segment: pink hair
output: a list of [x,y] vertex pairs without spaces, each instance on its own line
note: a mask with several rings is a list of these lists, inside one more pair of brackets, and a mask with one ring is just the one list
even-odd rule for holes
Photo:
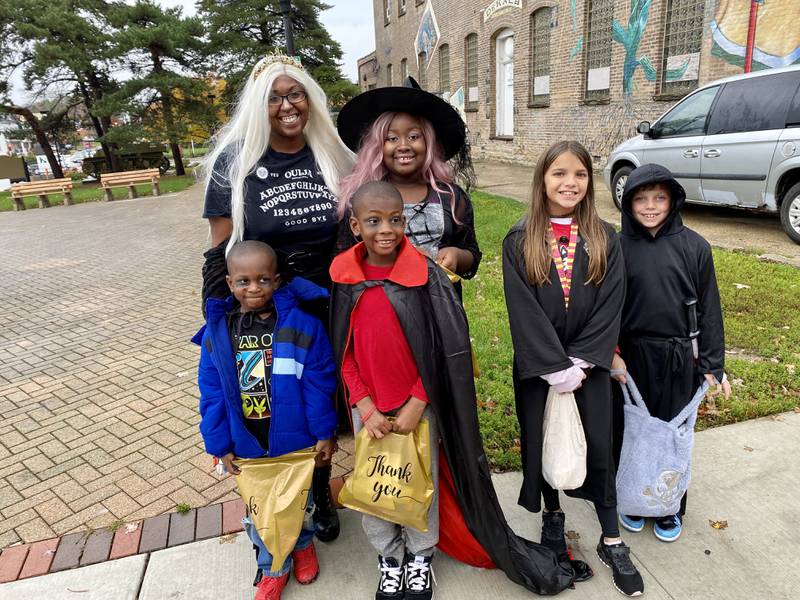
[[[361,185],[369,181],[383,180],[388,172],[383,161],[383,146],[389,127],[398,112],[385,112],[377,118],[363,136],[352,172],[341,181],[339,202],[336,214],[341,221],[350,209],[350,198]],[[426,154],[422,169],[422,176],[436,192],[449,194],[451,198],[451,209],[455,222],[459,222],[455,213],[456,195],[453,185],[454,179],[452,170],[443,159],[443,153],[432,124],[423,117],[412,115],[419,119],[422,126],[422,133],[426,143]],[[440,188],[436,181],[443,182],[448,189],[446,190]]]

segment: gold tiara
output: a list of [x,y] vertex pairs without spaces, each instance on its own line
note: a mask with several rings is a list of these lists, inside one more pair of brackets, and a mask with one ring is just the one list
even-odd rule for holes
[[252,78],[254,80],[266,69],[273,64],[280,63],[296,67],[296,68],[303,69],[303,68],[300,58],[296,56],[289,56],[282,53],[278,52],[264,56],[256,65],[253,70]]

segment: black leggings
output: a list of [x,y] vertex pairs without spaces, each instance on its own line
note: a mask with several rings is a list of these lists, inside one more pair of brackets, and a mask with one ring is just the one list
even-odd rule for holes
[[[604,537],[613,538],[620,536],[616,506],[601,506],[595,503],[594,505],[598,520]],[[552,488],[546,481],[542,481],[542,495],[546,510],[551,511],[561,510],[558,491]]]

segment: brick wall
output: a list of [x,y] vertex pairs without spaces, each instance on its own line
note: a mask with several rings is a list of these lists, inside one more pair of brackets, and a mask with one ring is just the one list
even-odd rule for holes
[[[630,95],[623,94],[623,67],[626,57],[624,45],[616,42],[611,43],[610,90],[608,99],[600,104],[585,101],[585,40],[588,0],[520,0],[521,6],[501,9],[484,22],[483,11],[491,3],[487,0],[431,0],[440,30],[438,46],[448,43],[450,60],[450,93],[465,84],[465,37],[473,32],[478,34],[479,98],[477,110],[466,112],[474,156],[513,162],[532,163],[549,144],[562,139],[577,139],[586,145],[601,167],[609,153],[619,142],[635,134],[636,124],[642,120],[654,120],[674,104],[679,96],[662,94],[660,79],[662,74],[665,28],[669,0],[652,0],[649,6],[649,20],[634,57],[646,56],[657,72],[655,81],[648,80],[642,67],[635,69]],[[414,41],[426,4],[411,0],[405,1],[405,14],[399,14],[400,0],[374,0],[374,17],[378,87],[387,85],[387,65],[392,64],[394,84],[399,85],[400,59],[407,58],[409,75],[419,76]],[[508,27],[514,31],[514,136],[510,139],[499,139],[494,135],[496,119],[495,92],[495,37]],[[550,58],[550,106],[529,106],[531,14],[543,6],[552,7]],[[717,10],[717,0],[695,0],[703,6],[703,37],[698,72],[700,84],[722,77],[742,72],[742,68],[712,55],[711,23]],[[427,68],[427,90],[440,92],[438,51],[432,57]],[[624,27],[628,26],[631,0],[613,0],[613,18]],[[570,55],[581,35],[585,35],[583,49]],[[384,5],[391,2],[391,17],[385,25]],[[728,14],[726,18],[747,18],[747,14],[740,15]],[[742,12],[747,12],[747,3],[741,3]]]

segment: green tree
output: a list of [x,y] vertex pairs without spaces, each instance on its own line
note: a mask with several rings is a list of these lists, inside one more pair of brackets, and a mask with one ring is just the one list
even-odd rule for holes
[[108,13],[109,22],[116,28],[113,40],[117,55],[125,56],[126,66],[134,76],[120,84],[119,90],[107,96],[102,103],[102,112],[107,115],[126,114],[131,122],[117,133],[119,139],[137,137],[136,127],[151,131],[168,140],[177,175],[185,174],[179,142],[185,136],[187,117],[194,106],[202,103],[208,89],[203,80],[192,76],[201,66],[204,28],[200,19],[183,17],[180,8],[162,8],[150,0],[138,0],[134,5],[116,4]]
[[[265,55],[279,50],[285,52],[286,42],[283,23],[278,0],[198,0],[199,15],[204,19],[209,35],[208,55],[221,76],[227,80],[226,98],[230,103],[240,90],[246,77],[256,62]],[[319,20],[319,14],[331,7],[320,0],[293,0],[291,15],[293,25],[295,53],[300,56],[304,66],[325,90],[334,106],[339,106],[358,92],[357,87],[343,77],[338,64],[342,57],[341,47],[329,34]]]
[[12,20],[14,24],[7,40],[17,50],[26,88],[39,96],[59,99],[73,96],[81,99],[88,113],[92,125],[104,151],[109,170],[121,170],[118,159],[105,139],[112,126],[110,115],[99,115],[94,106],[118,86],[109,74],[119,69],[119,57],[114,55],[114,49],[110,42],[113,33],[105,17],[111,5],[105,0],[0,0],[0,14]]

